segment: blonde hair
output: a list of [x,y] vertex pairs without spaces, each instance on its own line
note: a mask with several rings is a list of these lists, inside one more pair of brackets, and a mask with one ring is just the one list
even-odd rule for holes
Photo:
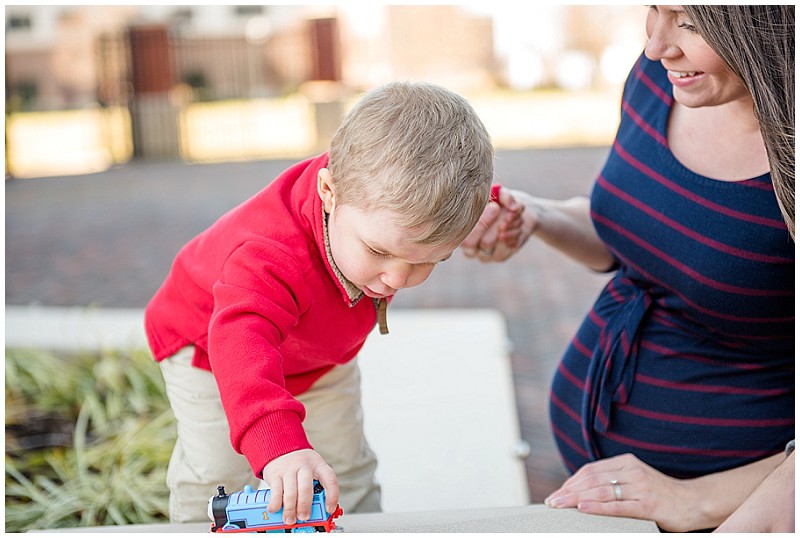
[[744,83],[752,96],[754,103],[754,112],[758,120],[767,150],[773,186],[783,215],[792,238],[794,238],[795,196],[795,9],[794,5],[697,5],[683,6],[699,33]]
[[399,217],[397,224],[416,236],[408,238],[416,243],[437,245],[462,241],[477,222],[488,201],[493,174],[494,153],[488,132],[466,99],[448,90],[432,84],[419,82],[396,82],[375,89],[365,94],[345,118],[332,138],[328,166],[332,176],[338,203],[356,206],[369,210],[389,209]]

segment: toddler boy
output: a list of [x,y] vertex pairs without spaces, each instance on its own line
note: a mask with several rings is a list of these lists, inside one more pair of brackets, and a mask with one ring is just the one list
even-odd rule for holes
[[221,483],[234,492],[263,478],[273,490],[269,511],[277,511],[283,502],[285,522],[308,519],[314,478],[326,488],[329,512],[339,503],[346,512],[380,511],[380,490],[374,475],[377,462],[364,437],[356,356],[377,321],[382,332],[387,332],[386,305],[397,290],[422,284],[437,263],[447,259],[475,225],[488,201],[493,173],[493,151],[487,131],[465,98],[428,83],[392,83],[367,93],[348,114],[332,139],[329,152],[290,167],[259,193],[227,213],[180,250],[164,282],[145,310],[145,324],[150,348],[161,365],[169,400],[177,421],[178,436],[167,474],[172,522],[205,521],[207,502]]

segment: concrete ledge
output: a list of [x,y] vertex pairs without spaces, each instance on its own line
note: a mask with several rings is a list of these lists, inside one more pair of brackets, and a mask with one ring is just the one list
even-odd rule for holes
[[[345,515],[335,520],[344,533],[560,533],[659,533],[655,523],[640,520],[586,515],[571,509],[551,509],[541,504],[514,508],[410,512],[406,513],[361,514]],[[140,525],[53,530],[43,532],[186,533],[208,533],[211,522],[173,525]],[[475,493],[480,495],[480,487],[475,487]]]
[[[451,532],[468,533],[501,533],[562,532],[589,533],[611,532],[616,533],[643,533],[659,532],[656,526],[653,522],[623,518],[616,518],[586,515],[572,509],[552,509],[542,505],[528,505],[530,506],[487,509],[436,511],[425,511],[409,513],[381,514],[356,514],[349,516],[345,515],[336,520],[345,532],[368,533],[447,533]],[[472,490],[477,495],[482,495],[481,488],[479,484]]]
[[100,349],[113,349],[148,348],[144,334],[143,309],[104,309],[89,307],[62,308],[35,306],[5,306],[5,347],[25,347],[73,351]]

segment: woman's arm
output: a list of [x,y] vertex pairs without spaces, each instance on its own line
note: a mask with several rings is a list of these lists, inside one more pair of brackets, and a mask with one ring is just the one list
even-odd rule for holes
[[794,533],[795,529],[794,478],[794,452],[774,470],[770,473],[752,494],[714,532],[769,532]]
[[513,194],[524,204],[523,219],[527,216],[535,221],[533,232],[537,238],[571,258],[596,271],[606,271],[613,265],[614,260],[606,246],[598,236],[591,220],[589,199],[585,197],[577,197],[562,201],[537,198],[515,190]]

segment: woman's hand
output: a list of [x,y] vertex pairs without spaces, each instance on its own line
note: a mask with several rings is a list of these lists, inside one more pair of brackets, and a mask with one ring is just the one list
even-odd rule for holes
[[[654,521],[663,531],[680,532],[715,527],[719,522],[700,521],[697,516],[702,512],[702,500],[698,498],[698,493],[691,480],[677,480],[657,471],[631,454],[626,454],[586,464],[545,500],[545,504],[553,508],[576,508],[580,511],[589,514],[635,518]],[[611,481],[616,481],[616,486]]]

